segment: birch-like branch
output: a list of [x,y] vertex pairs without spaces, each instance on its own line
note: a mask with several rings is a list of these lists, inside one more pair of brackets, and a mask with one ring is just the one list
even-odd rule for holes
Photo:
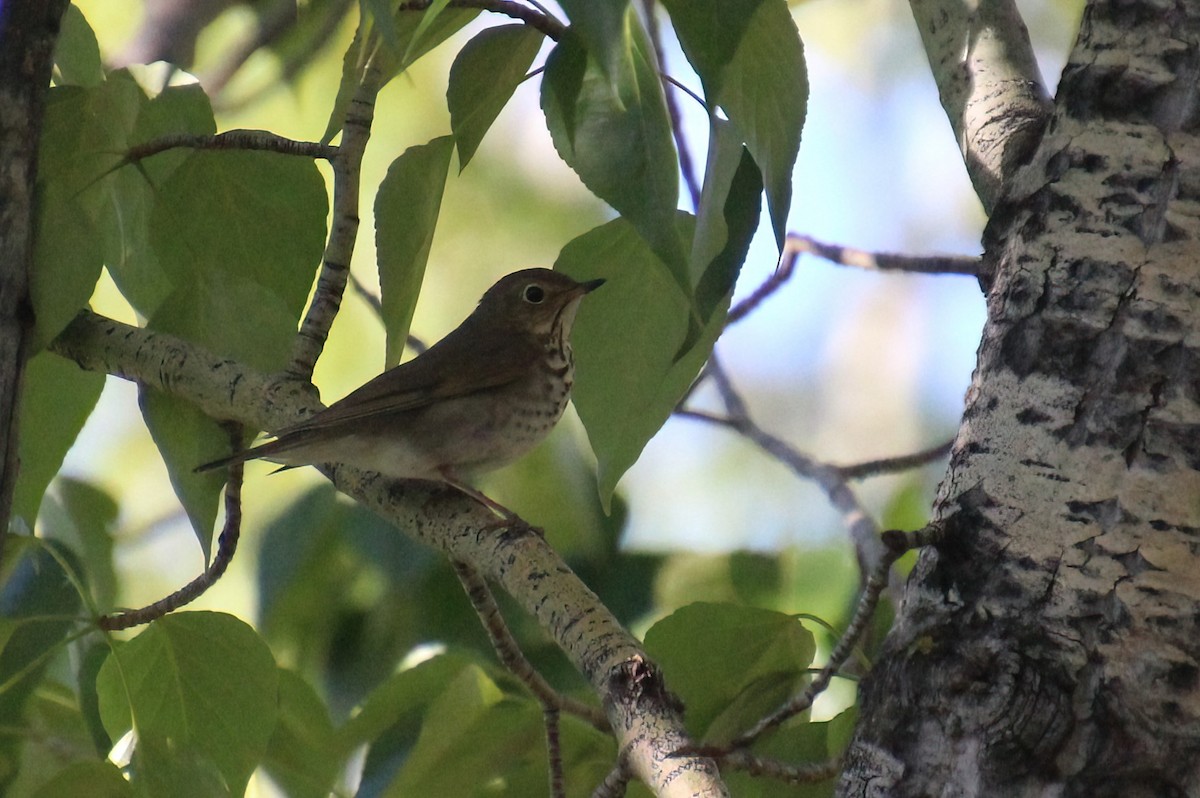
[[359,226],[359,201],[362,159],[370,136],[376,98],[382,86],[380,72],[372,58],[366,66],[344,117],[341,143],[332,161],[333,177],[332,226],[325,249],[314,295],[294,341],[288,372],[297,379],[310,380],[317,360],[322,352],[334,319],[341,305],[349,274],[351,260]]
[[[660,798],[728,796],[713,762],[704,757],[672,758],[671,753],[691,744],[683,728],[681,707],[670,697],[658,671],[642,649],[592,591],[585,586],[541,536],[527,528],[498,528],[492,511],[445,484],[412,480],[398,480],[337,466],[328,472],[335,486],[416,539],[487,575],[539,621],[601,698],[626,766]],[[319,409],[308,383],[260,374],[231,361],[214,356],[174,336],[132,327],[84,310],[52,344],[53,350],[90,370],[118,375],[187,399],[212,417],[234,419],[254,428],[277,429]]]
[[954,131],[974,188],[989,216],[1015,169],[1027,160],[1039,142],[1052,107],[1038,69],[1027,30],[1013,0],[909,0],[926,51],[943,106]]

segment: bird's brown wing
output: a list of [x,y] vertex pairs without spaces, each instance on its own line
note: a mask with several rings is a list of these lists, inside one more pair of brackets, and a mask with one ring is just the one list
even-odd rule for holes
[[385,372],[305,421],[278,431],[276,435],[280,438],[302,432],[328,433],[346,424],[358,423],[376,416],[413,410],[438,401],[507,385],[527,374],[531,363],[539,354],[532,342],[512,338],[483,340],[469,334],[460,327],[422,355]]

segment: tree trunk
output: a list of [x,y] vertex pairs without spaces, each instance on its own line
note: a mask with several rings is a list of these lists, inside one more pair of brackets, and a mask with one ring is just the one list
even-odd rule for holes
[[17,432],[19,400],[28,339],[34,324],[29,292],[29,275],[32,261],[34,230],[34,202],[38,149],[46,94],[49,88],[55,40],[67,0],[11,0],[0,3],[0,165],[0,272],[0,558],[9,522],[18,465]]
[[993,267],[986,325],[962,427],[934,513],[947,532],[943,542],[920,557],[885,655],[863,685],[860,722],[839,790],[841,795],[1200,796],[1200,244],[1200,141],[1197,136],[1200,65],[1200,3],[1145,2],[1091,3],[1060,85],[1052,121],[1031,164],[1021,169],[985,232],[986,260]]

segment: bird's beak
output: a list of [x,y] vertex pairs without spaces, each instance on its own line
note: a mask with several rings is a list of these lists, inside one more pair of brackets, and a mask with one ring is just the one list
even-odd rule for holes
[[603,285],[607,281],[604,279],[596,279],[590,281],[584,282],[580,284],[580,294],[587,294]]

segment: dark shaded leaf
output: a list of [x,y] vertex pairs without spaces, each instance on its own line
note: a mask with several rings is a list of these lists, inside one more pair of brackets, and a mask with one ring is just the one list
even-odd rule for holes
[[389,368],[398,364],[404,348],[413,314],[422,283],[435,230],[454,142],[450,136],[441,136],[424,145],[410,147],[393,161],[377,193],[375,203],[376,241],[383,319],[387,335],[385,366]]
[[44,494],[100,397],[105,381],[104,374],[84,371],[74,363],[50,352],[42,352],[27,363],[21,408],[19,442],[20,468],[15,489],[13,509],[14,515],[24,519],[29,529],[33,529]]
[[587,188],[614,208],[640,233],[677,283],[682,296],[692,296],[685,249],[673,221],[678,199],[679,175],[673,138],[653,54],[641,25],[634,20],[631,24],[630,60],[621,73],[609,79],[573,36],[564,37],[548,57],[542,88],[542,106],[556,150],[580,177]]
[[[140,792],[160,795],[199,794],[215,789],[240,796],[265,751],[276,724],[278,674],[272,654],[253,629],[230,615],[208,612],[182,612],[159,619],[134,638],[115,649],[101,669],[98,680],[101,716],[108,732],[115,740],[135,725],[138,737],[133,760],[134,783]],[[162,789],[183,790],[179,792],[157,792]]]
[[544,39],[543,35],[525,25],[507,25],[485,29],[464,46],[451,67],[447,92],[447,102],[461,170],[465,168],[488,130],[523,80]]

